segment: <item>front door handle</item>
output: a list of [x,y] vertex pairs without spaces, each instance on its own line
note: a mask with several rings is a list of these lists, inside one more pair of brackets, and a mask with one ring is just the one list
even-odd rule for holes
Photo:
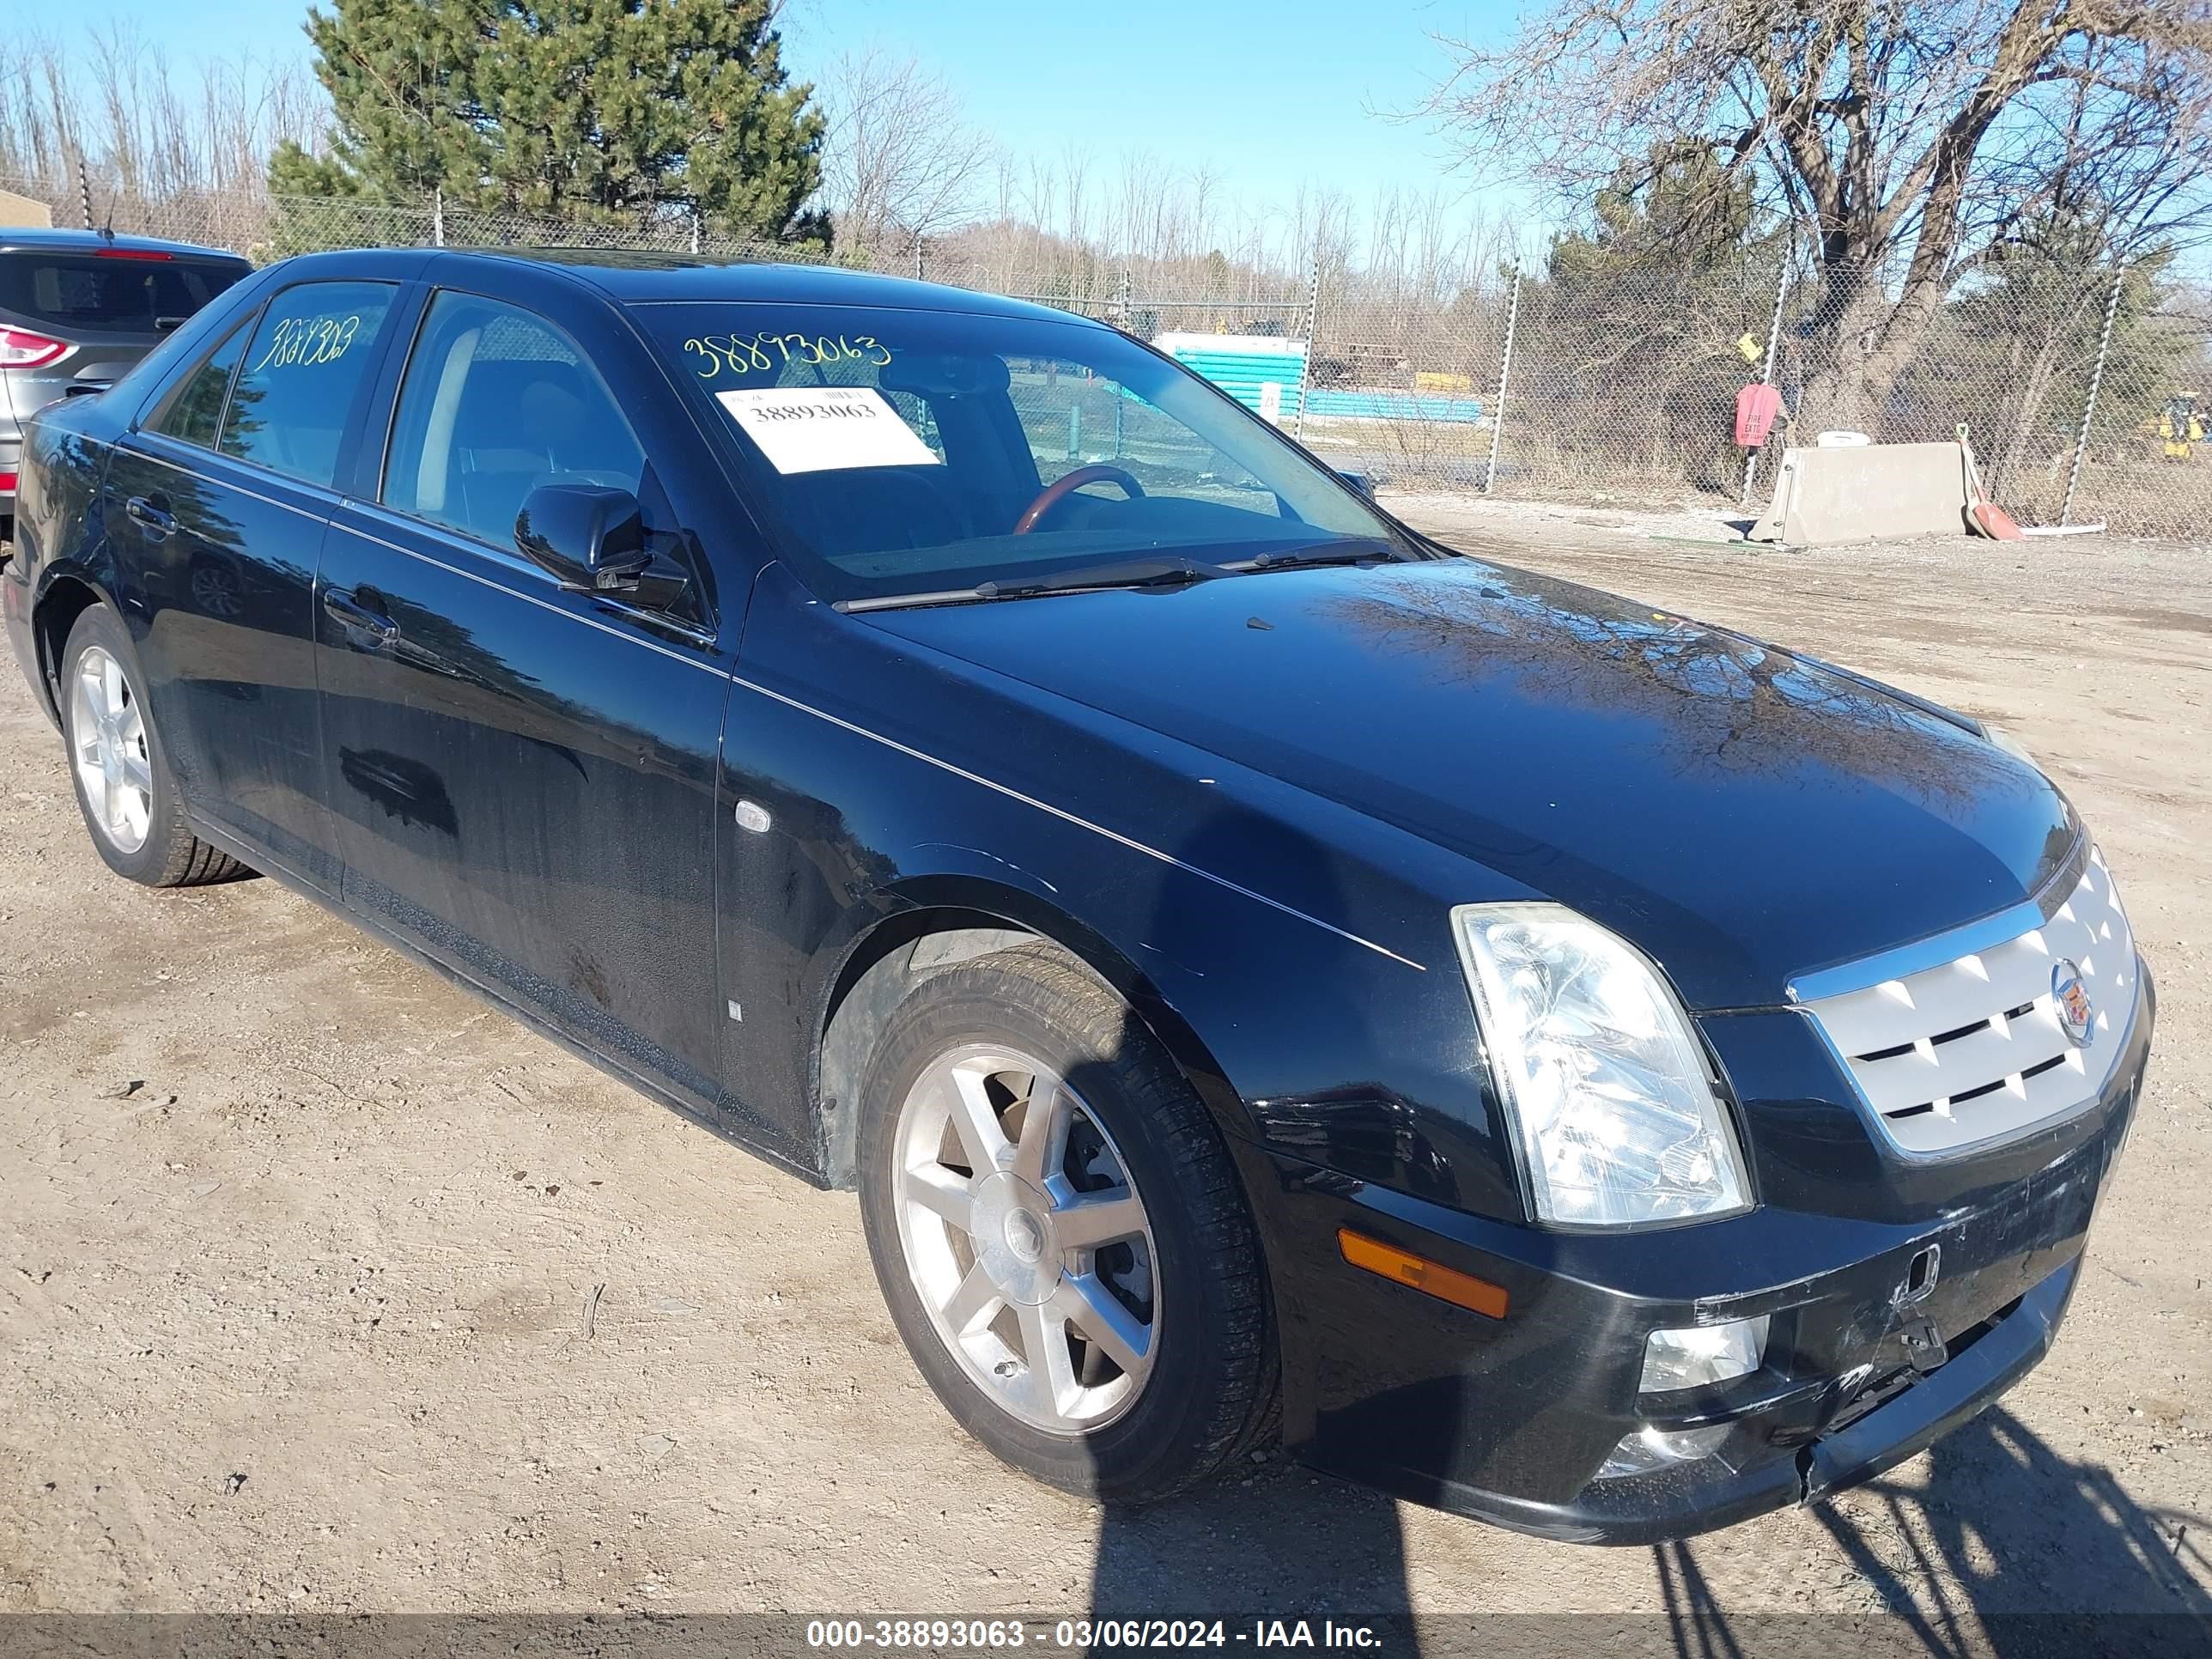
[[369,636],[377,645],[388,645],[398,638],[400,628],[390,617],[361,602],[355,591],[332,588],[325,591],[323,604],[326,613],[350,630]]
[[125,515],[156,539],[165,537],[176,528],[175,518],[167,507],[165,498],[133,496],[125,502]]

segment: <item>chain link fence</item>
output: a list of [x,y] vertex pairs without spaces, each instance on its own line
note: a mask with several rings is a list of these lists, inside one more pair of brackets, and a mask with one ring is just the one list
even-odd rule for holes
[[[1837,295],[1863,283],[1893,301],[1898,288],[1884,273],[1822,271],[1780,247],[1721,264],[1589,265],[1502,271],[1495,282],[1461,292],[1440,314],[1384,313],[1323,287],[1313,358],[1322,376],[1345,362],[1362,385],[1403,399],[1395,409],[1378,397],[1356,419],[1328,419],[1316,401],[1304,437],[1323,453],[1407,483],[1486,489],[1502,496],[1637,507],[1761,505],[1782,446],[1814,443],[1824,428],[1860,431],[1876,442],[1953,441],[1965,428],[1989,495],[2027,525],[2107,523],[2114,531],[2201,539],[2212,513],[2212,298],[2155,259],[2129,266],[2020,254],[1968,277],[1942,296],[1922,329],[1901,340],[1871,340],[1836,316]],[[1762,447],[1735,443],[1738,394],[1759,380],[1777,388],[1781,411]]]
[[[1331,464],[1399,486],[1632,507],[1704,507],[1749,519],[1785,443],[1812,443],[1822,425],[1850,426],[1878,441],[1948,441],[1966,427],[1990,495],[2027,525],[2106,523],[2116,532],[2201,538],[2212,510],[2212,296],[2156,258],[2130,265],[2021,253],[1985,267],[1942,295],[1908,339],[1876,339],[1851,317],[1883,314],[1899,291],[1893,274],[1816,270],[1784,236],[1720,255],[1626,258],[1589,244],[1562,244],[1540,267],[1504,267],[1458,282],[1409,282],[1333,263],[1298,275],[1201,262],[1116,261],[1057,237],[1024,233],[833,253],[831,263],[1007,294],[1109,321],[1165,349],[1295,434]],[[569,246],[726,258],[805,258],[793,248],[715,237],[685,214],[610,224],[330,198],[274,198],[249,189],[157,198],[70,181],[0,179],[0,186],[47,205],[57,224],[109,222],[114,229],[232,249],[260,263],[315,249],[356,246]],[[1735,442],[1738,394],[1763,380],[1779,392],[1780,415],[1761,447]]]

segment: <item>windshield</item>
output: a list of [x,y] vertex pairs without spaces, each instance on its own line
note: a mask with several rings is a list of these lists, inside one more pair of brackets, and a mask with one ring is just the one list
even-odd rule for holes
[[1402,552],[1401,535],[1339,481],[1279,439],[1272,428],[1191,374],[1115,331],[1078,321],[852,307],[671,302],[641,305],[636,313],[668,362],[702,389],[748,457],[764,504],[790,540],[811,556],[830,599],[861,599],[1051,580],[1167,551],[1215,564],[1364,543],[1375,553]]

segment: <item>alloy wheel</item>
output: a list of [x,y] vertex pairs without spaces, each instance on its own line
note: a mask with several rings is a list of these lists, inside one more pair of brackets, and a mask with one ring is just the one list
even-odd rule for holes
[[1009,1415],[1047,1433],[1077,1436],[1111,1423],[1133,1406],[1153,1369],[1159,1325],[1159,1273],[1148,1218],[1127,1164],[1103,1124],[1062,1077],[1034,1057],[1005,1048],[969,1044],[942,1054],[926,1066],[902,1103],[896,1129],[894,1206],[906,1271],[934,1329],[974,1382]]
[[118,853],[134,854],[145,844],[151,827],[152,773],[145,726],[140,707],[118,661],[96,644],[86,649],[76,659],[71,684],[70,730],[73,762],[94,827]]

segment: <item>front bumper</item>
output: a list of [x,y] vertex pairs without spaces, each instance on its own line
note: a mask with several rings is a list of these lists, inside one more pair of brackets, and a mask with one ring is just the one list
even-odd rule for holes
[[[1708,1531],[1863,1483],[1913,1455],[1979,1413],[2033,1369],[2048,1350],[2075,1288],[2081,1261],[2077,1255],[1971,1333],[1971,1346],[1952,1343],[1948,1360],[1924,1377],[1904,1370],[1869,1387],[1889,1389],[1872,1408],[1823,1430],[1805,1423],[1849,1401],[1841,1379],[1832,1379],[1797,1411],[1744,1419],[1729,1443],[1706,1460],[1652,1474],[1590,1482],[1565,1504],[1542,1503],[1448,1481],[1426,1483],[1425,1500],[1436,1506],[1558,1540],[1626,1545],[1651,1543]],[[1799,1432],[1811,1436],[1802,1445],[1787,1443]]]
[[[2121,1058],[2099,1099],[2074,1118],[2052,1162],[1974,1205],[1914,1225],[1762,1208],[1737,1218],[1656,1232],[1612,1236],[1546,1232],[1464,1214],[1251,1147],[1241,1153],[1256,1191],[1283,1329],[1285,1443],[1309,1463],[1428,1504],[1559,1540],[1632,1545],[1690,1535],[1865,1481],[1928,1446],[2007,1391],[2047,1352],[2071,1296],[2095,1205],[2129,1127],[2148,1047],[2154,1006],[2147,982]],[[1638,1396],[1649,1331],[1765,1314],[1771,1327],[1761,1370],[1700,1395]],[[1336,1249],[1339,1227],[1366,1234],[1507,1289],[1506,1316],[1492,1321],[1347,1267]],[[1732,1425],[1711,1454],[1645,1474],[1595,1478],[1620,1440],[1648,1425],[1672,1429]],[[1905,1293],[1932,1245],[1941,1270],[1926,1295]]]

